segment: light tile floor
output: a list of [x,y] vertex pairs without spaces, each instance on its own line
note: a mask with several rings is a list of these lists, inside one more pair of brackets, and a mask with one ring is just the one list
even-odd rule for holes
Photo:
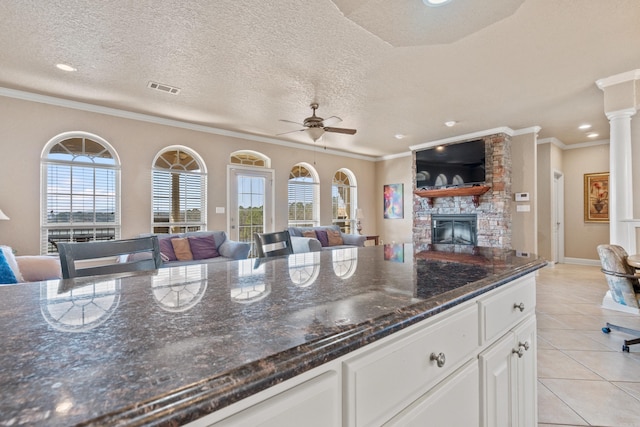
[[604,426],[618,427],[633,426],[640,427],[640,345],[630,346],[630,353],[622,352],[623,339],[631,337],[616,330],[606,335],[601,330],[607,321],[640,330],[640,316],[622,313],[600,308],[602,298],[608,289],[605,278],[598,267],[561,264],[539,270],[537,282],[538,380],[538,401],[539,427],[562,426]]

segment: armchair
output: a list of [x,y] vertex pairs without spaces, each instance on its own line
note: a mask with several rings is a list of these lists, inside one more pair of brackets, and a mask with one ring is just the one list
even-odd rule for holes
[[[635,269],[627,263],[628,254],[621,246],[615,245],[604,244],[598,246],[597,250],[602,266],[601,270],[605,275],[609,289],[603,300],[603,307],[606,308],[631,313],[640,314],[640,286],[639,282],[640,276],[635,274]],[[624,351],[629,352],[629,345],[640,344],[640,331],[612,324],[607,322],[605,327],[601,328],[603,332],[608,334],[613,330],[617,330],[632,335],[638,336],[638,338],[625,340],[622,349]]]

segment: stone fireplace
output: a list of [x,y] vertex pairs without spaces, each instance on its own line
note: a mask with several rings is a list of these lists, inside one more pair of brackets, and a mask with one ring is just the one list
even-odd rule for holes
[[[464,195],[465,191],[461,189],[461,195],[448,196],[444,197],[436,196],[424,197],[414,194],[414,208],[413,240],[417,249],[442,240],[438,235],[437,228],[432,227],[432,217],[443,217],[461,216],[469,218],[476,218],[475,242],[467,243],[460,241],[453,241],[454,244],[462,244],[501,248],[511,248],[511,218],[510,213],[511,195],[511,139],[509,135],[501,133],[484,137],[486,154],[486,186],[490,187],[488,191],[480,196]],[[471,231],[469,223],[464,226],[458,226],[459,232],[463,234],[464,241]],[[415,155],[415,150],[413,156],[413,189],[417,191],[415,178],[416,174]],[[453,223],[451,232],[455,232]],[[448,230],[441,233],[448,235]]]

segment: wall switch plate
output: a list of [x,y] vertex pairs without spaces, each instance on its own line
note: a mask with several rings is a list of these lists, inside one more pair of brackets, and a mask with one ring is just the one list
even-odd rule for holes
[[225,212],[225,207],[216,207],[215,210],[216,214],[224,214]]
[[530,205],[526,204],[528,205],[517,205],[517,212],[530,212]]
[[515,201],[529,201],[529,193],[527,192],[525,193],[515,193]]

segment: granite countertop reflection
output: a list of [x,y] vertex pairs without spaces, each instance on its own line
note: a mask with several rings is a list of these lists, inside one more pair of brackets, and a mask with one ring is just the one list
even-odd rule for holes
[[514,251],[441,245],[415,249],[410,245],[387,245],[301,254],[265,260],[247,260],[176,267],[129,275],[40,282],[0,287],[0,426],[37,425],[47,426],[92,425],[176,425],[191,421],[345,354],[544,266],[545,262],[534,255],[519,258]]

